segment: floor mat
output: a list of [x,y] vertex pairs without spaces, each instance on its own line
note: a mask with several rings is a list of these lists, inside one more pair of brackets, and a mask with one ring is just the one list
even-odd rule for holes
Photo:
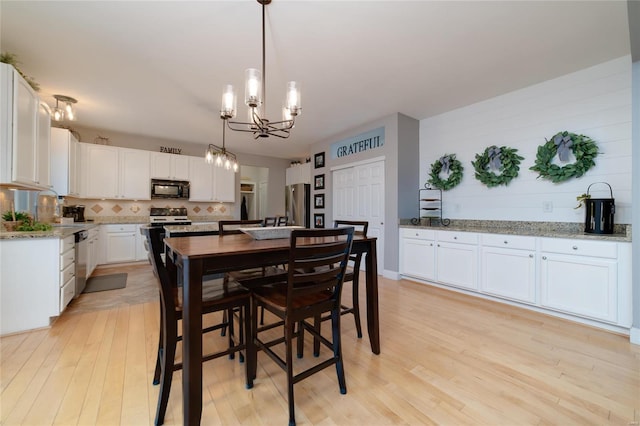
[[127,273],[115,273],[117,274],[103,275],[99,276],[91,277],[87,280],[87,284],[83,293],[97,292],[118,289],[125,288],[127,279]]

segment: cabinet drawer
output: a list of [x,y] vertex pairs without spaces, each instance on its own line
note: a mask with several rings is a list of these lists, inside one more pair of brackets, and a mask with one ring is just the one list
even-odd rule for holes
[[478,244],[478,234],[474,233],[464,232],[458,232],[438,231],[437,234],[438,241],[447,242],[459,243],[472,244]]
[[75,265],[76,264],[72,263],[65,268],[60,272],[60,286],[63,286],[70,279],[74,276],[75,270]]
[[108,233],[131,232],[135,232],[136,230],[136,224],[110,224],[108,225],[101,225],[104,227],[104,231]]
[[401,228],[401,237],[406,238],[424,239],[429,240],[435,240],[435,231],[427,229],[421,229],[415,228],[417,229]]
[[535,237],[507,235],[489,234],[483,234],[481,237],[482,246],[495,247],[499,247],[515,249],[530,250],[535,250],[536,246],[536,241]]
[[573,240],[549,238],[541,239],[541,250],[544,252],[549,252],[565,254],[571,254],[585,256],[601,257],[606,258],[617,258],[617,244],[612,242],[591,241],[583,240]]
[[75,237],[76,236],[72,235],[60,240],[60,253],[62,253],[66,252],[71,249],[74,248],[75,242]]
[[88,239],[90,239],[97,238],[99,234],[99,229],[100,228],[96,227],[88,230]]
[[73,298],[75,294],[75,277],[70,280],[64,284],[64,286],[60,288],[60,314],[66,307]]
[[75,250],[69,250],[61,255],[60,258],[61,262],[60,267],[61,271],[65,269],[69,266],[74,264],[75,259]]

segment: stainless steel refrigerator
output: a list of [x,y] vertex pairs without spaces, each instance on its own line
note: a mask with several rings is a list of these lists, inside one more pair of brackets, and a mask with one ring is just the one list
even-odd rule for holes
[[285,211],[288,218],[288,224],[291,225],[303,226],[309,229],[311,223],[310,219],[311,215],[310,190],[310,184],[295,184],[286,186],[285,201],[286,204]]

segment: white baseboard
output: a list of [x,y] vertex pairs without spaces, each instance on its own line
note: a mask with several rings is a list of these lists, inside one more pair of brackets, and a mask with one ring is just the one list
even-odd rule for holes
[[400,273],[396,271],[384,270],[383,269],[382,274],[383,277],[388,279],[397,281],[400,280]]
[[630,341],[631,343],[636,345],[640,345],[640,328],[634,327],[633,326],[630,330]]

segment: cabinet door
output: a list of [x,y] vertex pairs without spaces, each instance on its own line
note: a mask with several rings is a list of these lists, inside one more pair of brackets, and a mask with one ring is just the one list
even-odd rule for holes
[[73,135],[70,135],[69,145],[68,166],[68,194],[77,196],[79,193],[78,177],[79,173],[77,168],[78,166],[78,156],[79,146],[78,142]]
[[50,110],[47,104],[39,101],[38,105],[37,124],[36,147],[36,184],[44,188],[49,188],[51,184],[50,162],[51,158],[51,127]]
[[36,181],[36,157],[37,117],[39,105],[38,99],[25,81],[14,71],[16,102],[16,110],[17,114],[13,116],[14,135],[13,146],[13,167],[12,180],[19,183],[28,184],[33,185]]
[[136,260],[136,239],[135,232],[106,232],[106,263],[128,262]]
[[536,290],[535,257],[535,252],[527,250],[508,249],[493,247],[482,247],[481,264],[482,273],[481,282],[481,290],[486,293],[528,303],[535,303]]
[[213,197],[214,201],[221,202],[235,202],[236,186],[236,182],[235,180],[236,174],[233,170],[229,170],[219,167],[214,167],[213,174],[213,186],[214,190]]
[[85,144],[85,155],[83,159],[86,172],[84,176],[86,186],[84,189],[86,198],[118,198],[118,148],[104,145]]
[[151,172],[150,174],[152,178],[167,179],[171,179],[171,155],[169,154],[155,152],[151,154],[150,162],[151,160]]
[[613,322],[617,322],[617,261],[609,259],[591,257],[566,255],[542,252],[541,261],[541,305],[550,308],[582,316]]
[[150,200],[150,152],[142,150],[119,148],[119,198],[139,200]]
[[213,169],[211,165],[205,162],[203,158],[197,157],[189,157],[190,201],[212,201],[213,183]]
[[478,277],[477,256],[477,246],[475,245],[444,242],[437,242],[437,280],[443,283],[465,288],[476,290]]
[[144,244],[145,240],[145,236],[141,234],[140,229],[141,226],[147,226],[145,225],[136,225],[136,260],[140,261],[148,259],[148,254]]
[[173,179],[180,180],[189,180],[189,157],[185,156],[171,154],[172,162],[172,175]]
[[434,241],[415,239],[403,238],[401,244],[402,244],[401,265],[401,274],[427,280],[435,280],[435,246]]

